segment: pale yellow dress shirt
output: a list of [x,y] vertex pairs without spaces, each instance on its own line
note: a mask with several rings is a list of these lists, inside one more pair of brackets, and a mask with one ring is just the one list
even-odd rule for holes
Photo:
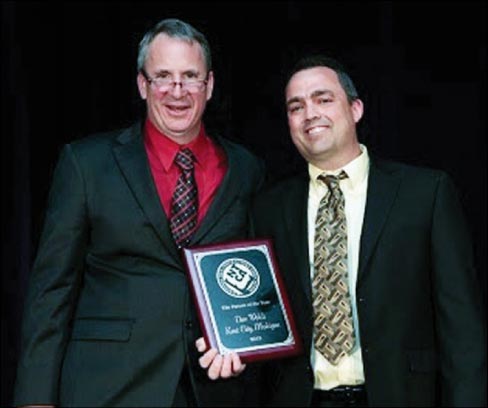
[[314,268],[314,246],[315,224],[318,208],[321,200],[326,193],[327,187],[316,178],[322,174],[329,174],[338,175],[343,169],[349,177],[340,181],[339,185],[344,196],[348,239],[348,275],[356,342],[355,346],[351,354],[340,361],[337,366],[331,365],[312,345],[311,356],[311,361],[314,372],[315,384],[314,389],[328,390],[340,385],[355,385],[364,383],[364,372],[361,352],[355,291],[357,278],[359,253],[359,246],[366,201],[369,167],[369,158],[366,146],[361,145],[361,154],[342,168],[332,172],[324,171],[309,163],[308,168],[310,179],[310,184],[308,200],[308,234],[310,273],[313,280]]

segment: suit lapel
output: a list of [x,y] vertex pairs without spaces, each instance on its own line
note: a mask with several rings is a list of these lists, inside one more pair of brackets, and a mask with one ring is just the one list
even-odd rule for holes
[[171,255],[174,262],[174,266],[181,267],[181,259],[169,229],[168,221],[158,195],[151,173],[141,133],[140,127],[135,126],[121,134],[117,140],[121,143],[113,148],[114,155],[119,167],[125,178],[127,183],[143,211],[150,222],[161,241]]
[[[358,286],[365,273],[366,267],[393,205],[401,180],[399,176],[382,167],[381,164],[371,160],[366,207],[360,244],[358,279]],[[284,203],[283,221],[286,226],[288,237],[304,237],[295,241],[296,245],[290,245],[299,273],[299,282],[310,302],[312,298],[309,267],[308,228],[308,218],[307,211],[309,180],[308,176],[306,172],[297,179],[297,183],[290,188],[291,192]]]
[[290,189],[290,194],[286,196],[284,204],[283,221],[286,226],[287,234],[290,239],[290,250],[293,251],[293,259],[296,259],[296,267],[298,272],[294,276],[299,280],[295,283],[302,287],[304,292],[311,302],[311,288],[310,277],[308,237],[308,214],[307,210],[309,182],[308,174],[304,173],[299,175],[296,181],[296,185],[292,185]]
[[368,184],[367,199],[364,219],[360,243],[359,265],[358,276],[358,286],[366,273],[366,267],[383,228],[395,199],[400,183],[400,177],[382,168],[380,164],[372,160],[371,163]]
[[195,234],[191,242],[191,245],[196,245],[200,243],[211,230],[212,228],[226,212],[229,207],[234,201],[238,197],[241,185],[240,180],[241,169],[239,167],[239,161],[231,147],[222,139],[217,139],[217,141],[223,148],[227,157],[228,169],[207,212]]

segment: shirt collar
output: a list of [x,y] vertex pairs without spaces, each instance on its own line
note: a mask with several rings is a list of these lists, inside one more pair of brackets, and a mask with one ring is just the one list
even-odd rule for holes
[[168,172],[179,150],[186,148],[190,149],[195,157],[197,162],[200,166],[205,167],[206,159],[209,150],[210,140],[206,133],[203,123],[196,138],[189,143],[181,145],[175,142],[158,130],[154,124],[148,119],[145,120],[145,136],[146,142],[158,157],[165,171]]
[[345,171],[349,178],[343,181],[349,183],[351,187],[354,188],[362,182],[368,174],[369,164],[369,157],[367,149],[365,145],[360,144],[361,154],[341,168],[333,171],[326,171],[319,168],[310,163],[308,165],[308,170],[311,182],[315,185],[322,184],[322,183],[318,181],[318,177],[323,174],[330,175],[338,175],[341,171]]

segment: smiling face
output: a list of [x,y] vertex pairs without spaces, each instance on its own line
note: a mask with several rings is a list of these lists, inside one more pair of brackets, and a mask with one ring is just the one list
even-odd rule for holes
[[210,71],[207,78],[207,70],[201,46],[196,42],[190,43],[181,39],[169,37],[165,34],[159,34],[150,44],[144,67],[149,78],[165,77],[177,82],[187,79],[207,79],[207,84],[198,92],[190,93],[179,84],[175,84],[169,91],[162,92],[150,84],[148,80],[140,72],[137,77],[138,86],[141,97],[146,100],[147,114],[152,123],[163,133],[171,139],[180,144],[185,144],[193,140],[198,135],[201,125],[202,118],[207,101],[211,98],[213,89],[213,73]]
[[334,170],[342,167],[358,156],[361,152],[357,138],[356,125],[363,113],[363,103],[358,99],[349,102],[346,94],[340,83],[335,71],[327,67],[319,66],[299,71],[292,76],[286,88],[286,98],[288,122],[292,140],[300,153],[307,161],[324,170]]

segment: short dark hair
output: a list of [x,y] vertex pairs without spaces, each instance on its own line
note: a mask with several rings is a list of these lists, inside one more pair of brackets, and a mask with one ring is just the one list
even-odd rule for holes
[[286,76],[286,87],[293,75],[300,71],[311,68],[318,67],[326,67],[331,69],[336,72],[339,81],[347,96],[349,103],[359,98],[359,95],[355,85],[343,64],[331,57],[325,55],[318,54],[314,55],[311,55],[300,58],[293,66]]

